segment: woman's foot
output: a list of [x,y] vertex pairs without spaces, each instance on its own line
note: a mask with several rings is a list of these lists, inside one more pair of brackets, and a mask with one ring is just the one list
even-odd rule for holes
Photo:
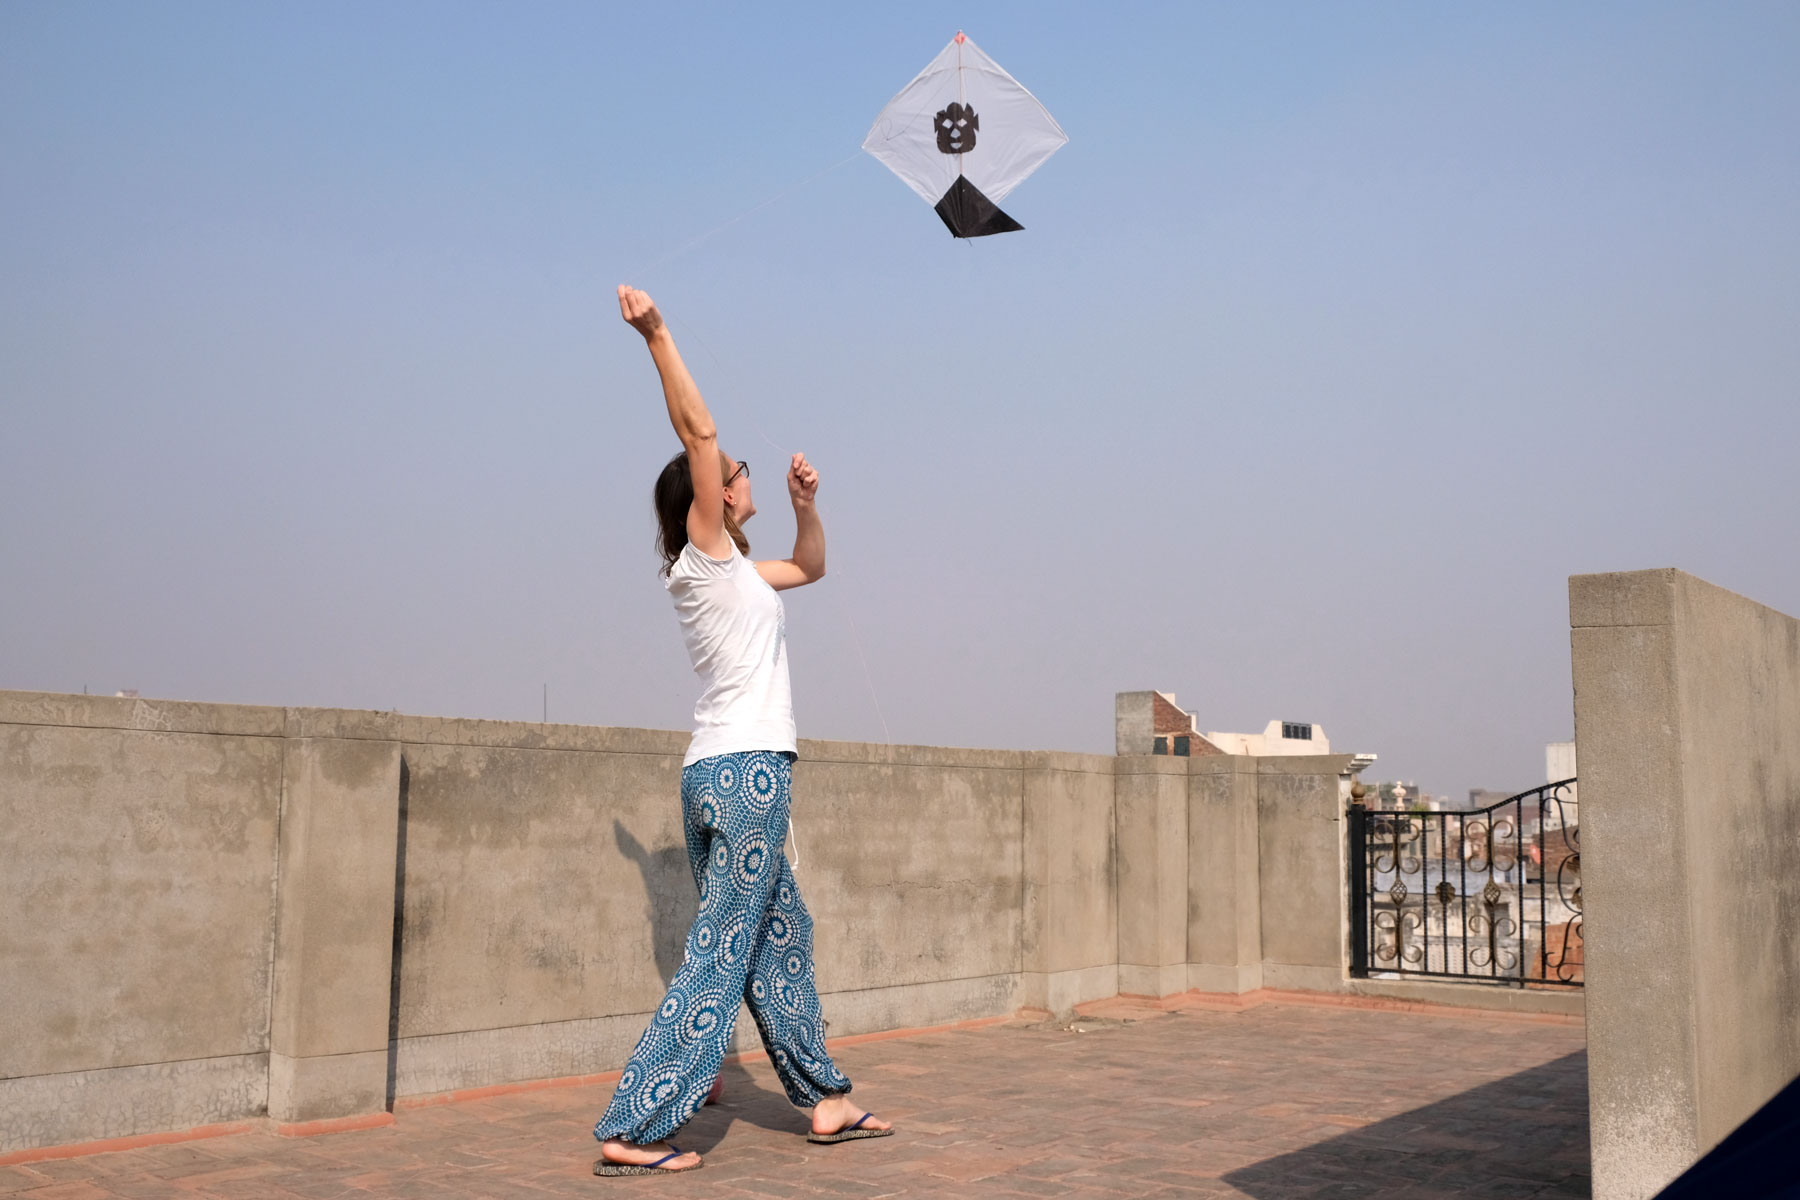
[[638,1145],[615,1138],[602,1142],[602,1157],[609,1164],[646,1167],[656,1164],[659,1171],[677,1171],[691,1169],[701,1164],[700,1156],[692,1152],[681,1153],[665,1162],[657,1162],[675,1152],[675,1148],[664,1142]]
[[869,1130],[871,1134],[892,1130],[890,1124],[870,1114],[864,1119],[866,1111],[847,1097],[841,1094],[827,1097],[812,1110],[812,1133],[816,1136],[826,1136],[840,1133],[855,1125],[862,1119],[858,1130]]

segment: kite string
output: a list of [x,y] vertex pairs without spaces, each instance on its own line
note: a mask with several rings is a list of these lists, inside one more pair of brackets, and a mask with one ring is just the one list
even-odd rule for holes
[[731,226],[772,205],[859,157],[863,152],[860,146],[856,151],[829,166],[767,198],[670,251],[626,274],[625,282],[641,279],[651,271],[688,252]]
[[[860,146],[855,152],[756,204],[655,259],[627,273],[625,281],[640,280],[653,270],[697,247],[725,230],[851,162],[863,153]],[[844,613],[878,720],[883,730],[884,744],[892,750],[891,735],[854,618],[846,606]],[[738,377],[723,362],[692,324],[670,317],[671,322],[681,326],[685,336],[690,336],[729,383],[734,383]],[[747,411],[743,415],[762,440],[788,459],[793,453],[775,441]],[[802,861],[796,830],[790,813],[788,835],[794,846],[793,867],[797,869]],[[840,568],[838,575],[841,581],[844,575]]]

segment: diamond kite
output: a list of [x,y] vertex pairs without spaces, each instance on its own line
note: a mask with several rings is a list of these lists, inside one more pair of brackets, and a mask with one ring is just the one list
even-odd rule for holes
[[996,205],[1069,139],[1041,103],[960,31],[944,50],[881,111],[861,145],[932,205],[955,238],[970,238],[1023,229]]

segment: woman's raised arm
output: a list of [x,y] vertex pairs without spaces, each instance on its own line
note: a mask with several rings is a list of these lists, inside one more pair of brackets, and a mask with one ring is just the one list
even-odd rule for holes
[[724,491],[723,474],[714,423],[661,315],[651,298],[643,291],[622,283],[617,290],[622,318],[644,337],[661,378],[670,421],[688,456],[695,497],[687,519],[688,538],[704,553],[719,559],[729,556],[730,541],[724,526]]

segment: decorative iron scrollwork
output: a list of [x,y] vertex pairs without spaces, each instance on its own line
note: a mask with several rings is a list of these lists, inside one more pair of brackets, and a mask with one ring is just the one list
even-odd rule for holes
[[1397,967],[1418,962],[1422,959],[1423,950],[1416,936],[1423,929],[1423,921],[1418,909],[1396,909],[1395,911],[1378,913],[1374,921],[1377,937],[1373,953],[1378,961],[1395,963]]
[[1503,895],[1502,889],[1491,880],[1482,891],[1483,910],[1470,914],[1467,920],[1468,932],[1486,940],[1485,947],[1478,945],[1469,950],[1469,960],[1472,965],[1501,973],[1509,973],[1518,966],[1518,957],[1504,943],[1518,933],[1518,926],[1508,913],[1498,907]]
[[1415,847],[1423,826],[1408,816],[1391,814],[1382,814],[1374,823],[1372,842],[1375,855],[1372,866],[1379,875],[1388,873],[1409,874],[1419,871],[1420,863],[1415,853],[1409,852]]
[[1581,986],[1583,981],[1582,922],[1578,811],[1573,779],[1549,784],[1481,809],[1464,812],[1400,813],[1350,808],[1355,876],[1352,880],[1354,971],[1462,979],[1512,986]]

